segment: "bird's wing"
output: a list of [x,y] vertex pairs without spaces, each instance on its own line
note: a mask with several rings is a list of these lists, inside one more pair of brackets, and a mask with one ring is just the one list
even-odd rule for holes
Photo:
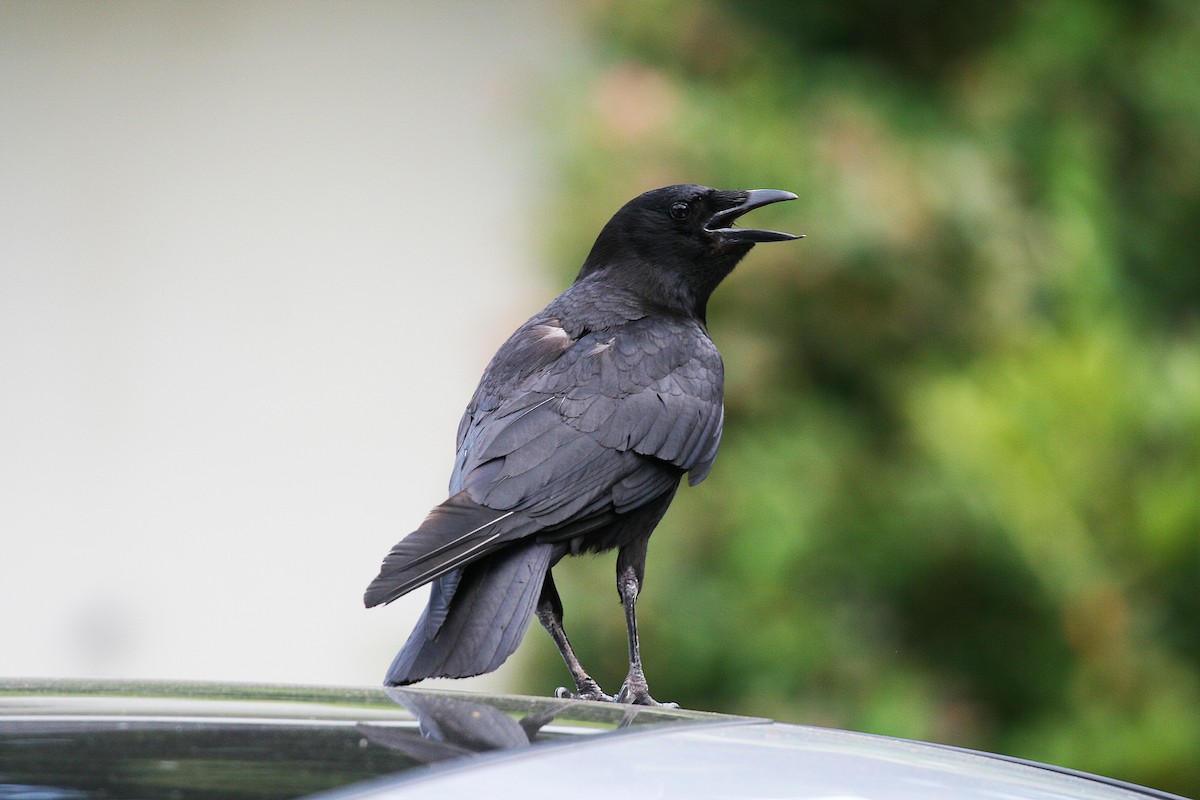
[[502,544],[535,533],[540,527],[525,515],[509,510],[498,510],[475,503],[465,492],[458,492],[433,509],[419,527],[395,544],[383,560],[379,573],[366,590],[363,600],[368,607],[391,602],[415,588],[436,579],[442,579],[431,597],[430,614],[438,625],[444,617],[462,575],[452,571],[496,550]]
[[461,484],[475,501],[492,508],[518,511],[539,519],[548,527],[606,510],[626,512],[672,488],[683,471],[691,471],[695,483],[708,472],[719,444],[722,416],[722,368],[719,353],[697,322],[649,315],[576,337],[554,334],[560,353],[514,385],[498,386],[490,396],[484,386],[463,428],[457,471]]
[[[533,535],[561,540],[588,532],[673,490],[685,470],[695,484],[710,468],[720,438],[722,369],[719,355],[699,324],[667,318],[646,317],[572,337],[550,320],[533,320],[516,332],[493,359],[459,429],[459,450],[449,499],[433,510],[422,526],[395,545],[366,594],[367,605],[388,602],[429,581],[438,579],[511,543]],[[440,604],[435,618],[440,622],[449,601]],[[453,596],[454,581],[443,594]]]
[[614,333],[598,334],[595,343],[585,349],[575,372],[556,382],[555,390],[561,394],[563,414],[572,428],[595,435],[597,443],[618,451],[632,451],[673,465],[689,473],[690,483],[697,483],[709,472],[719,444],[723,418],[723,369],[720,355],[702,327],[694,321],[650,316],[629,323]]

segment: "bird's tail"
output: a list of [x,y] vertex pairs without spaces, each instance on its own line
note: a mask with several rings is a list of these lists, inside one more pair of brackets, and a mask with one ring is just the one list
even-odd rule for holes
[[495,670],[514,652],[525,634],[536,606],[556,548],[554,544],[531,542],[514,544],[440,577],[434,582],[430,602],[409,638],[392,663],[385,678],[385,685],[404,685],[432,677],[460,678],[474,676]]
[[368,607],[390,602],[419,586],[438,578],[536,530],[538,526],[519,512],[498,510],[477,504],[464,491],[453,495],[433,510],[419,528],[398,542],[384,559],[379,573],[364,593],[364,603]]

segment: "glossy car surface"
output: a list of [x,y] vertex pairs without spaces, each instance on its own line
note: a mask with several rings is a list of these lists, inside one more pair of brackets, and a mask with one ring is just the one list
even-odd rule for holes
[[1030,798],[1172,798],[1170,794],[1052,767],[952,748],[854,733],[683,710],[629,707],[576,701],[414,689],[345,689],[269,686],[37,681],[0,681],[0,800],[85,800],[89,798],[349,798],[504,797],[623,798]]

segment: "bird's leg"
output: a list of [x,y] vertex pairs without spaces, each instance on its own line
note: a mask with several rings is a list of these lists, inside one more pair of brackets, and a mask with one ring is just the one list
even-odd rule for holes
[[563,698],[569,697],[588,700],[613,701],[614,697],[607,695],[583,668],[568,640],[563,625],[563,605],[549,570],[546,575],[536,611],[538,619],[556,644],[576,686],[576,693],[572,693],[563,686],[556,691],[556,696]]
[[648,537],[639,539],[620,548],[617,557],[617,588],[625,612],[628,637],[629,663],[629,673],[616,699],[620,702],[643,705],[660,705],[678,707],[673,703],[659,703],[650,696],[641,661],[635,607],[643,580]]

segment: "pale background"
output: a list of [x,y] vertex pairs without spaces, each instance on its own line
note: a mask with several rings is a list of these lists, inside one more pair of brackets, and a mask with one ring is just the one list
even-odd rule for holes
[[401,3],[90,3],[10,2],[0,5],[0,676],[78,676],[376,684],[424,600],[423,591],[385,609],[363,610],[360,595],[387,549],[445,495],[456,423],[484,364],[509,331],[558,291],[538,261],[539,188],[553,178],[532,129],[546,75],[578,56],[562,8],[546,2],[430,2]]

